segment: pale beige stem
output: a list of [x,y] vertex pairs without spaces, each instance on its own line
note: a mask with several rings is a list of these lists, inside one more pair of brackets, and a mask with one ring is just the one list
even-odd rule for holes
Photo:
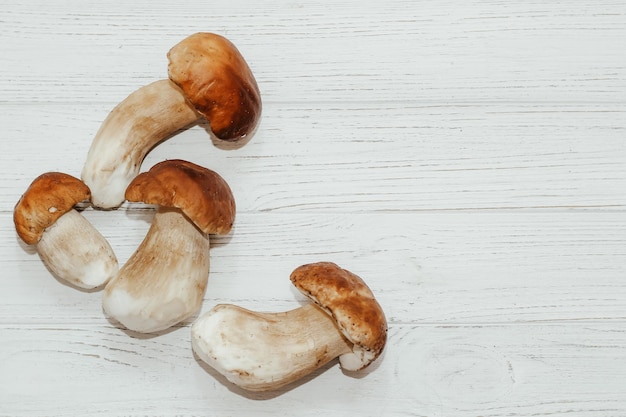
[[190,317],[200,308],[207,284],[209,272],[209,236],[196,228],[179,209],[159,208],[144,240],[135,252],[120,270],[118,274],[105,288],[103,299],[103,308],[106,313],[129,329],[139,332],[148,333],[165,329]]
[[235,384],[250,391],[263,391],[277,389],[314,371],[340,355],[351,352],[353,345],[345,339],[332,318],[319,307],[312,303],[291,311],[276,313],[261,313],[250,311],[234,305],[218,305],[197,320],[192,327],[192,346],[199,357]]
[[82,180],[90,187],[93,206],[101,208],[114,208],[123,203],[126,187],[139,172],[143,159],[152,148],[178,131],[185,128],[203,118],[187,100],[180,89],[171,80],[167,79],[154,82],[135,91],[113,109],[102,124],[93,141],[82,172]]
[[92,289],[102,286],[118,272],[118,261],[109,243],[91,223],[76,210],[72,209],[64,214],[45,230],[37,244],[37,250],[42,260],[56,277],[66,281],[75,286],[86,289]]

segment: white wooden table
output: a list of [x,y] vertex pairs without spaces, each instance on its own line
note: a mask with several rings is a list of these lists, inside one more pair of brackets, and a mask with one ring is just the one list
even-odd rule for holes
[[[338,415],[397,416],[626,416],[626,3],[617,1],[344,1],[332,6],[318,2],[189,1],[4,1],[0,8],[0,122],[2,129],[0,164],[0,416],[301,416]],[[358,378],[343,373],[337,362],[279,392],[253,394],[239,390],[195,358],[190,347],[190,322],[157,336],[136,338],[109,322],[101,310],[101,292],[80,292],[52,278],[33,249],[20,242],[12,223],[13,206],[36,175],[57,169],[78,176],[93,136],[110,110],[136,88],[166,76],[166,51],[185,36],[201,30],[225,35],[238,46],[256,75],[264,102],[262,122],[252,141],[237,150],[215,148],[201,127],[190,128],[154,149],[143,164],[143,170],[164,159],[183,158],[217,170],[231,185],[239,208],[233,233],[213,241],[211,273],[202,311],[222,302],[262,311],[286,311],[304,302],[287,278],[294,268],[307,262],[333,261],[363,277],[377,296],[389,321],[389,340],[384,355]],[[88,209],[83,213],[109,240],[122,264],[146,234],[153,211],[126,206],[110,213]]]

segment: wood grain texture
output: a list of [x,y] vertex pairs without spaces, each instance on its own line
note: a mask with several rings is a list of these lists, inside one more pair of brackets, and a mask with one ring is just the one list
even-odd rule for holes
[[[515,326],[439,326],[395,325],[390,330],[390,344],[378,366],[357,377],[342,373],[337,363],[332,363],[310,377],[274,393],[248,393],[232,387],[222,377],[203,367],[190,352],[188,327],[151,339],[135,339],[107,325],[37,326],[2,327],[3,335],[10,336],[1,349],[5,359],[0,380],[3,386],[3,406],[9,415],[250,415],[270,415],[278,410],[293,410],[294,414],[308,416],[330,413],[341,415],[455,415],[464,416],[485,415],[494,416],[542,414],[553,415],[620,415],[626,406],[623,391],[626,354],[624,329],[619,330],[607,323],[581,324],[531,324]],[[46,344],[33,341],[32,332],[41,336]],[[21,366],[24,362],[33,363],[25,368]]]
[[[556,208],[623,209],[626,204],[626,143],[623,138],[626,119],[626,105],[536,105],[406,106],[399,102],[378,107],[374,104],[357,105],[273,103],[266,104],[259,131],[244,148],[225,151],[213,145],[203,127],[194,127],[170,139],[153,150],[144,163],[143,170],[165,159],[186,159],[213,168],[231,183],[240,211],[391,212],[447,210]],[[33,178],[46,170],[61,170],[79,176],[92,139],[111,106],[80,107],[67,105],[39,105],[36,120],[20,106],[7,106],[5,127],[9,137],[21,138],[10,146],[14,151],[0,156],[0,162],[6,166],[16,159],[29,162],[20,164],[19,170],[10,170],[0,181],[2,208],[10,209]],[[49,153],[60,153],[63,158],[50,158]]]
[[[618,1],[400,1],[373,3],[349,0],[333,6],[313,1],[257,3],[244,0],[224,2],[74,1],[4,1],[0,11],[0,123],[4,131],[0,144],[0,416],[272,416],[286,412],[295,416],[562,416],[601,417],[626,415],[626,80],[626,5]],[[197,359],[191,351],[190,320],[153,337],[126,333],[102,314],[100,292],[77,291],[52,277],[34,250],[19,240],[12,225],[12,209],[34,177],[52,169],[79,176],[92,139],[109,111],[135,89],[166,76],[166,51],[183,37],[197,31],[221,32],[237,45],[257,77],[264,103],[261,125],[251,141],[239,149],[225,149],[212,142],[203,125],[189,128],[155,148],[146,158],[142,171],[165,159],[183,158],[218,171],[231,185],[239,210],[232,234],[211,240],[211,272],[202,312],[221,302],[261,311],[285,311],[307,302],[287,279],[295,266],[316,261],[333,261],[363,277],[377,297],[389,320],[389,343],[382,357],[362,374],[345,374],[335,361],[305,379],[274,393],[248,393],[236,388]],[[85,208],[82,212],[109,240],[121,263],[127,261],[147,231],[154,211],[140,204],[126,204],[111,213]]]

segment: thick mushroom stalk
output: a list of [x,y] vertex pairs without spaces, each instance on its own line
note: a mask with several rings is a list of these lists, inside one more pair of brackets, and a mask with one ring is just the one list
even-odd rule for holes
[[82,179],[93,190],[91,200],[95,207],[107,209],[118,207],[123,202],[125,189],[138,174],[143,160],[151,149],[176,132],[203,118],[187,101],[179,88],[171,80],[160,80],[143,87],[134,92],[112,110],[99,129],[90,147],[82,173]]
[[337,357],[344,371],[357,371],[367,366],[380,355],[386,342],[387,324],[382,310],[369,289],[359,277],[328,262],[300,266],[290,276],[295,286],[314,302],[288,312],[270,313],[253,312],[234,305],[220,304],[200,317],[192,326],[192,346],[198,357],[222,374],[231,382],[245,389],[253,391],[265,391],[278,389],[311,373]]
[[126,188],[139,171],[144,158],[150,150],[179,131],[204,120],[208,120],[212,133],[221,140],[234,142],[253,134],[261,115],[261,99],[256,81],[246,61],[234,45],[223,37],[210,33],[196,33],[183,40],[168,52],[168,79],[156,81],[133,92],[113,109],[105,120],[94,138],[82,172],[82,179],[90,187],[92,203],[95,207],[107,209],[114,208],[122,204]]
[[199,308],[207,285],[209,272],[209,236],[196,228],[180,210],[160,207],[156,213],[145,238],[139,247],[122,267],[118,275],[105,288],[103,303],[104,311],[129,329],[144,333],[154,332],[165,329],[189,317]]
[[209,256],[210,243],[208,234],[224,234],[230,231],[235,217],[235,203],[228,184],[215,172],[186,161],[168,160],[156,165],[149,171],[138,175],[127,188],[126,197],[129,201],[142,202],[159,206],[144,240],[115,277],[106,285],[103,297],[103,308],[106,314],[131,330],[143,333],[151,333],[166,329],[192,316],[200,307],[207,285],[210,265]]
[[219,304],[192,325],[192,336],[193,349],[200,358],[227,378],[231,382],[250,391],[264,391],[277,389],[309,374],[336,358],[352,352],[352,343],[346,340],[330,316],[319,307],[311,304],[286,312],[274,313],[263,313],[250,311],[234,305]]
[[18,202],[14,211],[14,222],[19,236],[26,244],[35,245],[43,262],[56,277],[77,287],[85,289],[92,289],[102,286],[118,272],[117,258],[108,242],[93,225],[74,208],[76,204],[89,198],[89,188],[78,179],[64,173],[50,172],[36,178]]

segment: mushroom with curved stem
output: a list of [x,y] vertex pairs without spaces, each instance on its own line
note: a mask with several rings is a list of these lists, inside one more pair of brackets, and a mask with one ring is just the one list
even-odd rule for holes
[[137,174],[147,153],[157,145],[181,130],[207,119],[213,134],[220,140],[235,142],[250,136],[256,128],[261,114],[261,99],[256,81],[247,63],[234,44],[222,36],[211,33],[196,33],[184,39],[168,52],[168,79],[156,81],[133,92],[113,109],[103,123],[93,140],[82,173],[82,179],[90,187],[92,203],[95,207],[109,209],[117,207],[123,203],[125,189]]
[[231,382],[245,389],[253,391],[265,391],[278,389],[311,373],[337,357],[344,370],[355,371],[365,368],[380,355],[386,342],[387,325],[384,313],[370,290],[360,277],[330,262],[321,262],[302,266],[293,271],[290,278],[293,284],[314,302],[290,311],[274,313],[253,312],[231,304],[219,304],[196,320],[192,326],[192,347],[198,357],[222,374]]
[[24,242],[30,245],[35,245],[42,260],[55,276],[79,288],[92,289],[102,286],[118,272],[118,261],[109,243],[93,225],[74,208],[80,202],[89,199],[90,190],[82,181],[70,175],[59,172],[49,172],[41,175],[34,180],[15,206],[13,218],[17,233]]
[[231,230],[235,215],[235,201],[228,185],[223,178],[213,171],[187,161],[177,160],[167,160],[152,167],[149,171],[138,175],[130,184],[125,194],[128,201],[159,205],[153,221],[142,243],[105,288],[103,298],[103,308],[106,314],[130,330],[143,333],[151,333],[166,329],[190,317],[199,309],[207,286],[209,271],[209,234],[226,234]]

